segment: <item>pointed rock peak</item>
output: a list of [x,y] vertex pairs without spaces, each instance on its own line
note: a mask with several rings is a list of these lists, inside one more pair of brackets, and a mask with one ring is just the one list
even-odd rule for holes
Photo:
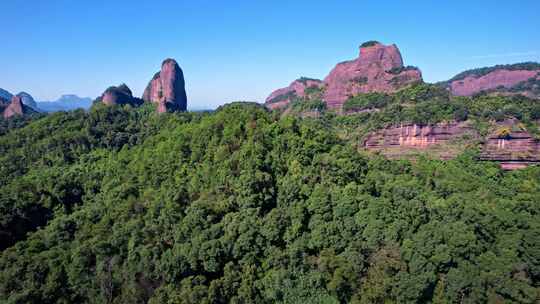
[[142,98],[145,102],[158,103],[157,111],[161,113],[168,110],[177,111],[185,111],[187,108],[187,101],[183,71],[182,70],[174,59],[170,58],[163,60],[161,70],[155,74],[144,91]]
[[4,111],[3,116],[4,118],[8,118],[17,115],[21,115],[25,114],[26,110],[26,109],[24,105],[20,96],[13,96],[10,103]]

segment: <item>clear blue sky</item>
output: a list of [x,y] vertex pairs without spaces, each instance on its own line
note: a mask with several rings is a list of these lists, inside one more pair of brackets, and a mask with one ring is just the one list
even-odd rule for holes
[[299,76],[323,78],[337,62],[357,57],[359,43],[374,39],[386,43],[396,43],[401,50],[406,65],[420,66],[426,81],[444,80],[465,69],[496,64],[526,61],[540,61],[540,0],[501,1],[465,0],[443,1],[256,1],[147,1],[1,0],[0,86],[12,92],[28,91],[38,100],[55,99],[66,92],[95,98],[108,86],[124,82],[139,96],[165,57],[176,58],[185,73],[190,108],[210,108],[235,100],[249,100],[262,101],[272,90],[286,85]]

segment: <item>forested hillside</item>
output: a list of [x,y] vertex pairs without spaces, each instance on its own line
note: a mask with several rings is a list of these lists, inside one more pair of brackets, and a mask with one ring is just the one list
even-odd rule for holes
[[[504,173],[496,163],[478,161],[478,151],[470,148],[453,160],[441,161],[422,157],[413,162],[389,159],[359,151],[352,133],[360,120],[372,129],[390,122],[398,112],[414,120],[456,118],[457,114],[477,116],[484,108],[463,98],[463,110],[441,98],[436,103],[418,102],[408,108],[384,98],[391,106],[386,110],[367,112],[358,116],[338,116],[322,111],[317,119],[274,113],[257,104],[237,103],[224,106],[212,113],[156,113],[151,104],[138,108],[97,105],[88,111],[63,112],[13,123],[2,122],[0,146],[0,303],[483,303],[538,303],[540,296],[540,166]],[[353,110],[381,108],[380,101],[367,98],[347,102]],[[497,104],[498,99],[485,99],[484,105],[514,110],[509,104]],[[538,110],[530,106],[524,113],[529,117]]]

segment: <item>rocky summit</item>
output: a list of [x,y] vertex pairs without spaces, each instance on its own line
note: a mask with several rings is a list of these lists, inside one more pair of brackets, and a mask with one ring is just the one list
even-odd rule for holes
[[140,104],[140,100],[134,98],[131,91],[127,85],[123,84],[118,86],[112,86],[105,90],[105,91],[101,96],[101,100],[104,104],[111,105],[120,105],[129,104],[135,106]]
[[324,99],[329,108],[340,108],[347,99],[352,96],[360,93],[381,92],[390,93],[410,84],[422,81],[422,76],[420,70],[414,67],[404,67],[401,53],[395,44],[386,46],[378,42],[373,41],[362,44],[360,48],[360,54],[357,59],[340,63],[336,66],[324,80],[326,88]]
[[9,118],[13,116],[28,114],[28,113],[35,112],[30,107],[23,104],[22,99],[20,96],[13,96],[10,103],[5,108],[2,114],[4,118]]
[[295,81],[288,87],[274,91],[266,101],[266,105],[270,108],[277,108],[285,106],[292,98],[303,96],[303,92],[306,88],[314,86],[322,88],[324,92],[322,99],[330,109],[341,109],[346,100],[355,95],[362,93],[379,92],[390,93],[398,90],[413,83],[422,82],[422,76],[418,67],[404,66],[400,51],[395,44],[385,45],[375,41],[369,41],[360,46],[359,57],[353,60],[338,63],[335,67],[323,81],[314,80],[310,83]]
[[178,111],[185,111],[187,108],[187,98],[185,88],[185,82],[183,72],[175,60],[170,58],[163,61],[160,72],[156,73],[147,86],[142,97],[145,102],[150,102],[157,103],[158,106],[157,111],[161,113],[169,110]]

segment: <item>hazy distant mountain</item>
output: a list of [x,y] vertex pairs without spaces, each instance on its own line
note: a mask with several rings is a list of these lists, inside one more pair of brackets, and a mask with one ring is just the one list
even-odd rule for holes
[[84,109],[88,109],[92,104],[92,99],[87,97],[80,97],[76,95],[72,94],[61,95],[61,97],[55,101],[48,101],[38,102],[37,105],[39,109],[48,112],[63,111],[67,111],[76,109],[80,108]]
[[9,92],[1,88],[0,89],[0,99],[4,99],[5,100],[10,101],[13,95]]

